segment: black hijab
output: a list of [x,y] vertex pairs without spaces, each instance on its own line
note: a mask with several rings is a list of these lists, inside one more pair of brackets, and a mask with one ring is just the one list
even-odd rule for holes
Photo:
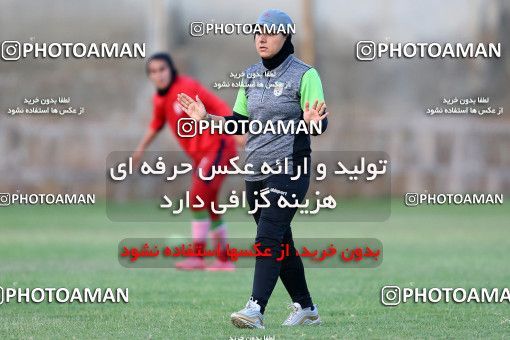
[[286,39],[280,51],[270,58],[262,58],[262,62],[265,68],[269,69],[267,70],[272,70],[279,66],[282,62],[286,60],[289,55],[294,53],[294,47],[291,41],[291,35],[289,34]]
[[168,86],[163,89],[157,89],[157,91],[158,95],[163,96],[167,94],[170,88],[174,82],[176,78],[178,73],[176,69],[172,59],[168,53],[163,52],[159,52],[159,53],[154,54],[147,60],[146,67],[146,73],[149,74],[149,65],[151,61],[156,60],[161,60],[167,63],[168,67],[170,68],[171,74],[171,78],[169,83]]

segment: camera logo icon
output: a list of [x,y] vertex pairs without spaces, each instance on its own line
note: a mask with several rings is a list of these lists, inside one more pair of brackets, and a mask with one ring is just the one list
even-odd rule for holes
[[0,207],[7,206],[9,206],[11,203],[11,198],[9,193],[0,193]]
[[191,138],[197,135],[197,126],[196,122],[193,118],[189,118],[185,117],[186,118],[180,118],[177,123],[177,133],[179,137],[186,138]]
[[195,37],[199,37],[204,36],[205,32],[205,23],[203,22],[192,22],[190,25],[190,34]]
[[406,193],[405,195],[405,199],[404,201],[406,206],[411,207],[417,206],[419,202],[418,197],[418,193]]
[[388,285],[381,288],[381,303],[386,306],[396,306],[400,304],[401,302],[401,291],[400,287]]
[[3,41],[1,47],[1,56],[3,60],[8,61],[15,61],[20,59],[21,57],[21,43],[17,41]]
[[359,41],[356,45],[356,58],[361,61],[370,61],[375,59],[376,55],[376,45],[373,41],[369,41],[363,40],[364,41]]

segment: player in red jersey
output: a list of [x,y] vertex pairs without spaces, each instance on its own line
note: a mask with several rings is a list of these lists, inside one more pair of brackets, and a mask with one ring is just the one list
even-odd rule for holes
[[[214,165],[229,165],[229,159],[237,155],[236,146],[236,136],[206,133],[198,134],[192,138],[179,136],[178,119],[188,117],[181,109],[177,101],[177,93],[185,93],[194,98],[198,96],[209,112],[219,115],[228,115],[232,113],[229,105],[216,96],[197,81],[187,76],[178,74],[171,58],[167,53],[157,53],[150,57],[146,66],[147,75],[156,88],[156,92],[153,97],[153,116],[148,130],[138,146],[133,156],[134,163],[138,165],[144,152],[166,123],[176,138],[182,149],[192,160],[194,169],[201,167],[205,173]],[[205,203],[203,209],[192,208],[192,236],[195,247],[205,247],[208,232],[215,243],[215,247],[219,245],[223,251],[221,256],[208,266],[202,257],[190,257],[176,264],[176,268],[190,270],[196,269],[219,270],[235,270],[232,262],[228,260],[225,250],[227,235],[226,226],[221,216],[211,211],[210,204],[217,201],[217,197],[224,179],[225,175],[215,175],[211,181],[203,181],[194,170],[192,178],[190,194],[191,205],[197,203],[197,194]]]

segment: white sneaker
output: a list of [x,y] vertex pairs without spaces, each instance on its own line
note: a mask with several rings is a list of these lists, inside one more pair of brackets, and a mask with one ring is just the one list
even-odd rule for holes
[[303,309],[299,303],[295,302],[293,304],[289,304],[289,306],[292,310],[288,318],[284,321],[282,325],[286,326],[309,325],[317,325],[321,323],[321,321],[318,312],[317,305],[314,305],[314,310],[311,310],[311,307]]
[[260,312],[260,305],[257,304],[257,301],[250,298],[245,308],[237,312],[231,314],[231,320],[234,325],[239,328],[255,328],[264,329],[263,320],[263,316]]

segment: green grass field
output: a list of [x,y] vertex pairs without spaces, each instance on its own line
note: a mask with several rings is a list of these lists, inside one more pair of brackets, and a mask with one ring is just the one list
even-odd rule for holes
[[[89,207],[14,207],[0,208],[0,287],[129,287],[129,304],[5,304],[0,306],[0,338],[167,338],[178,339],[211,338],[220,339],[273,336],[277,339],[304,338],[328,339],[345,338],[500,338],[510,336],[510,304],[457,304],[453,303],[419,304],[408,303],[395,307],[385,307],[380,302],[380,288],[385,285],[425,287],[510,287],[510,206],[404,207],[401,200],[394,200],[391,216],[386,222],[331,222],[293,225],[294,237],[376,237],[384,244],[384,259],[381,267],[370,269],[307,269],[307,278],[314,301],[318,303],[323,325],[317,327],[285,328],[279,325],[288,315],[287,305],[290,301],[282,284],[278,283],[266,311],[265,330],[243,330],[235,328],[229,321],[230,313],[243,307],[250,295],[253,269],[245,268],[232,273],[181,272],[172,269],[128,269],[120,266],[117,259],[118,240],[129,237],[167,237],[173,235],[189,235],[189,225],[185,219],[177,223],[138,223],[112,222],[106,218],[104,203]],[[230,234],[235,237],[252,237],[255,232],[254,222],[230,223]]]

